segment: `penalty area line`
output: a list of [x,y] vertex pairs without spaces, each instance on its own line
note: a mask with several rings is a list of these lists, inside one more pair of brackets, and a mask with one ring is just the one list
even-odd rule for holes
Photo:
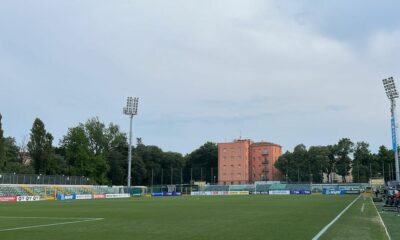
[[80,218],[68,217],[47,217],[29,216],[0,216],[0,219],[47,219],[64,220],[86,220],[103,219],[101,218],[84,218],[78,217]]
[[[79,223],[86,222],[95,221],[104,220],[104,218],[89,218],[91,219],[77,220],[73,221],[56,223],[48,224],[36,225],[20,227],[4,229],[0,229],[0,232],[10,231],[28,229],[37,228],[53,226],[63,225]],[[59,218],[52,218],[55,219],[61,219]],[[40,217],[35,217],[38,218]],[[48,217],[47,219],[49,219]]]
[[334,224],[349,208],[362,196],[360,195],[355,199],[344,209],[328,224],[316,235],[311,239],[313,240],[317,240]]

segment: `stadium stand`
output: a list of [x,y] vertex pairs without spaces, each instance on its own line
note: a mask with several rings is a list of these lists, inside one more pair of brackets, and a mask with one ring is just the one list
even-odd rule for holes
[[253,184],[249,185],[229,185],[229,191],[245,191],[254,192],[255,190],[255,185]]
[[229,186],[227,185],[207,185],[201,190],[204,191],[229,191]]
[[1,186],[0,187],[0,196],[24,196],[31,195],[25,191],[20,187],[18,186],[3,185]]
[[276,184],[271,184],[269,188],[269,190],[286,190],[286,184],[274,183]]
[[79,186],[69,185],[65,186],[59,185],[54,186],[50,185],[0,185],[0,196],[40,196],[44,198],[53,198],[59,193],[66,195],[76,194],[80,195],[89,194],[116,194],[125,193],[122,187],[114,186],[111,187],[107,186]]
[[285,190],[311,190],[311,185],[309,184],[286,184]]

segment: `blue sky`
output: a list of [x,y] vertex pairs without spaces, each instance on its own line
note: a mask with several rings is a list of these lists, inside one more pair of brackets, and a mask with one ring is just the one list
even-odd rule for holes
[[306,145],[333,144],[344,136],[356,141],[366,140],[374,151],[382,144],[390,146],[389,104],[383,89],[381,79],[390,76],[400,80],[398,63],[400,48],[400,20],[397,16],[400,2],[396,1],[170,1],[42,1],[6,1],[0,3],[0,110],[6,135],[15,137],[19,141],[28,134],[35,117],[42,118],[48,131],[55,136],[55,146],[68,129],[97,115],[102,121],[118,123],[126,132],[129,120],[121,113],[127,96],[140,97],[139,114],[134,120],[134,135],[143,139],[144,143],[158,145],[164,149],[188,153],[207,141],[229,141],[239,137],[276,142],[289,151],[299,142]]

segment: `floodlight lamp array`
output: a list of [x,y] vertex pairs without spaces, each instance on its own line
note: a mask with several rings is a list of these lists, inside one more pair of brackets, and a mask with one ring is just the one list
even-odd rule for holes
[[383,79],[383,84],[388,98],[390,99],[399,98],[399,93],[397,91],[394,81],[393,77],[390,77],[386,79]]
[[132,97],[128,97],[127,100],[127,106],[123,108],[123,110],[124,114],[134,116],[132,115],[137,115],[138,105],[138,99],[137,97],[133,98]]

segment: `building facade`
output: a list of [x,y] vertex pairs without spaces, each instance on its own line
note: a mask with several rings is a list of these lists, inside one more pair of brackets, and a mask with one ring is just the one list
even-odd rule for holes
[[218,183],[226,185],[235,184],[245,184],[252,183],[256,181],[274,181],[281,180],[282,174],[274,166],[274,164],[282,153],[282,147],[277,144],[266,142],[254,142],[248,139],[243,140],[234,140],[233,142],[221,143],[218,144]]
[[281,172],[275,168],[274,165],[275,163],[282,154],[282,147],[276,144],[267,142],[259,142],[251,144],[250,160],[252,169],[251,170],[251,182],[260,181],[275,181],[282,180]]

